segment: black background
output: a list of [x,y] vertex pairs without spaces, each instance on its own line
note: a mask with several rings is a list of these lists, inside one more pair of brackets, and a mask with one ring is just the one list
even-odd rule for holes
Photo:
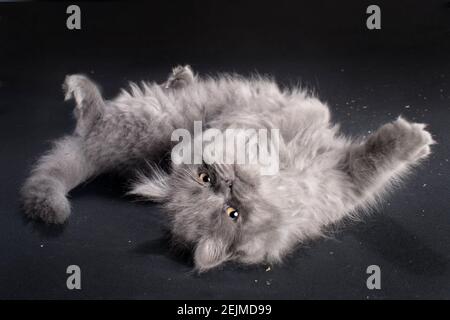
[[[66,28],[66,8],[70,3],[52,2],[0,3],[0,298],[53,298],[304,299],[450,298],[450,230],[449,171],[450,51],[450,4],[446,1],[316,1],[186,1],[78,3],[82,12],[82,30],[71,31]],[[102,86],[105,97],[113,98],[128,81],[163,81],[173,65],[188,63],[199,73],[236,72],[246,75],[256,72],[273,75],[282,86],[300,84],[314,91],[331,106],[334,121],[341,123],[344,133],[363,136],[400,114],[411,120],[428,123],[437,142],[430,160],[407,179],[406,183],[362,221],[344,224],[326,239],[309,243],[300,248],[281,265],[248,267],[232,265],[200,275],[192,274],[190,262],[170,255],[164,237],[164,216],[151,204],[137,203],[123,196],[123,181],[113,176],[104,176],[71,192],[73,215],[63,228],[25,220],[20,211],[17,193],[32,164],[49,146],[49,141],[73,130],[72,104],[63,102],[61,84],[66,73],[86,73]],[[80,265],[82,272],[82,291],[67,291],[65,269],[72,264]],[[366,27],[366,7],[374,3],[381,7],[382,30],[369,31]],[[373,264],[380,265],[382,274],[382,289],[373,291],[366,288],[366,267]]]

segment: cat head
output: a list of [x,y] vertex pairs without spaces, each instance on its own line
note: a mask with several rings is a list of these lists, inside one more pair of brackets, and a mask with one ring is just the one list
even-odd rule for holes
[[194,249],[194,262],[197,270],[204,271],[217,266],[229,260],[235,260],[248,263],[255,263],[267,260],[268,256],[273,257],[274,242],[282,236],[282,231],[279,226],[280,213],[270,203],[269,199],[260,195],[259,191],[261,177],[258,172],[251,168],[239,165],[214,164],[209,165],[181,164],[173,165],[169,173],[158,169],[154,170],[150,177],[143,177],[135,184],[131,193],[162,204],[163,210],[167,212],[173,237],[176,241],[191,245]]

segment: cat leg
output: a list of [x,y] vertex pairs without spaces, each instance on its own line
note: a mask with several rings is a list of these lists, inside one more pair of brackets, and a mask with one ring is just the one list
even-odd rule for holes
[[[77,125],[74,133],[70,136],[57,141],[53,149],[40,159],[27,180],[22,190],[22,199],[25,211],[30,217],[39,218],[47,222],[56,223],[61,223],[65,221],[70,213],[70,207],[66,196],[68,192],[79,184],[93,176],[106,171],[115,170],[134,169],[146,161],[151,163],[159,161],[166,156],[172,143],[170,139],[173,130],[186,120],[186,116],[181,112],[176,112],[165,110],[157,106],[145,108],[136,108],[134,99],[123,98],[118,104],[117,101],[104,102],[97,87],[86,76],[74,75],[66,78],[64,87],[66,91],[66,98],[73,97],[76,102],[75,115],[77,119]],[[171,112],[179,117],[174,117]]]
[[39,218],[49,223],[63,223],[70,214],[70,205],[66,195],[69,191],[99,171],[98,166],[86,156],[84,145],[86,135],[101,115],[105,106],[102,98],[96,86],[88,78],[79,75],[67,76],[63,87],[66,92],[66,99],[73,97],[76,102],[75,113],[77,124],[74,134],[57,140],[52,149],[40,158],[25,183],[21,191],[23,207],[26,214],[33,218]]
[[189,65],[185,65],[187,66],[178,66],[172,69],[172,71],[168,78],[168,80],[162,85],[166,89],[176,89],[183,88],[191,84],[195,81],[196,76],[195,76],[193,71]]
[[412,167],[430,154],[430,147],[434,142],[430,133],[425,130],[425,124],[411,123],[399,117],[396,121],[384,125],[362,143],[351,147],[347,155],[345,163],[345,170],[349,175],[354,186],[353,191],[361,201],[383,192],[390,183],[396,181]]
[[76,186],[91,176],[96,171],[94,165],[87,160],[83,152],[81,137],[73,135],[62,138],[56,141],[53,148],[46,154],[40,158],[32,171],[30,176],[26,181],[21,191],[22,201],[24,210],[27,215],[32,218],[39,218],[48,223],[63,223],[70,214],[70,205],[67,197],[67,193]]
[[74,110],[75,117],[77,120],[77,125],[75,131],[75,133],[82,136],[86,135],[93,124],[103,113],[105,108],[105,104],[98,88],[90,79],[85,76],[76,74],[74,75],[67,76],[63,85],[63,89],[65,92],[65,101],[69,100],[72,98],[76,101],[76,106]]

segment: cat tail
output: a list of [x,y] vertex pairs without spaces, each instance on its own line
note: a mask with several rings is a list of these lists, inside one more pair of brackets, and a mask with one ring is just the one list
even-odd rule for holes
[[21,190],[21,198],[24,211],[30,218],[37,218],[49,223],[63,223],[70,214],[70,204],[67,197],[69,191],[93,175],[97,169],[93,160],[86,156],[84,146],[85,136],[105,110],[105,104],[96,85],[83,75],[72,75],[66,77],[63,87],[65,91],[65,99],[75,98],[76,106],[74,111],[77,122],[75,131],[72,135],[66,136],[54,142],[53,147],[38,160],[24,184]]

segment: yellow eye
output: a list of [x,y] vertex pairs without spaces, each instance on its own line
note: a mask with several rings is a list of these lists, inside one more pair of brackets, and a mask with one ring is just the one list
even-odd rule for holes
[[231,207],[227,207],[226,212],[227,214],[232,220],[236,220],[239,216],[239,212],[235,209]]
[[211,180],[208,174],[206,173],[200,173],[198,177],[199,181],[202,183],[210,183],[211,181]]

